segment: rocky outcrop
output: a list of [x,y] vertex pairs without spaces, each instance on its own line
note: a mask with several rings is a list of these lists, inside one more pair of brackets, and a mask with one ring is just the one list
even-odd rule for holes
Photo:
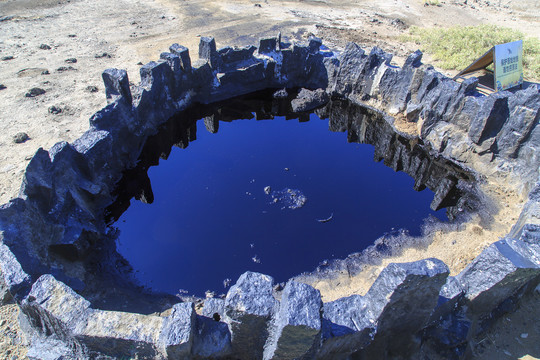
[[[0,207],[0,262],[3,278],[0,289],[3,302],[13,297],[21,306],[25,328],[31,339],[30,358],[40,358],[42,353],[52,358],[130,357],[155,358],[360,358],[412,356],[425,347],[431,347],[447,358],[460,358],[471,336],[487,329],[493,320],[515,306],[523,294],[536,286],[540,277],[538,214],[540,201],[538,179],[540,132],[538,125],[540,94],[535,86],[514,93],[503,92],[487,96],[477,94],[475,79],[458,84],[422,63],[420,51],[410,55],[402,69],[391,65],[391,56],[375,47],[368,54],[356,44],[349,44],[339,56],[322,47],[320,39],[314,38],[307,44],[288,44],[279,37],[261,40],[259,47],[217,49],[213,38],[201,38],[198,62],[192,62],[187,48],[175,44],[156,61],[140,67],[141,83],[131,91],[127,72],[110,68],[103,73],[108,105],[91,117],[89,130],[73,143],[60,142],[47,151],[40,149],[28,164],[19,197]],[[448,278],[448,267],[434,258],[413,263],[388,265],[364,297],[355,295],[322,305],[318,291],[293,279],[280,291],[275,290],[272,277],[245,272],[223,300],[207,300],[202,315],[196,315],[193,303],[180,301],[165,294],[152,294],[135,287],[127,276],[130,266],[115,252],[115,235],[107,223],[128,207],[132,197],[151,203],[153,197],[146,170],[157,162],[154,158],[141,159],[143,147],[153,147],[160,158],[169,156],[170,144],[150,138],[176,113],[190,110],[195,103],[208,104],[262,89],[305,88],[293,106],[301,112],[326,104],[328,95],[350,101],[333,101],[316,111],[328,116],[332,131],[347,131],[349,141],[375,144],[375,159],[414,177],[416,190],[428,187],[435,192],[432,208],[448,207],[451,218],[466,210],[486,207],[485,199],[473,189],[478,158],[487,159],[489,170],[513,171],[530,199],[510,234],[487,248],[459,276]],[[170,142],[184,148],[196,137],[196,123],[181,120],[168,123]],[[231,113],[205,113],[205,126],[212,132],[218,131],[220,120],[232,120]],[[416,125],[418,136],[397,132],[389,113]],[[259,119],[283,110],[278,100],[269,107],[262,106],[256,114]],[[366,101],[370,106],[357,106]]]

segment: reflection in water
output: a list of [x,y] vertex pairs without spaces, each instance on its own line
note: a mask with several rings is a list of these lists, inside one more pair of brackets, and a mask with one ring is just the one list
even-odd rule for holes
[[[434,210],[447,206],[450,219],[467,206],[466,196],[462,196],[463,183],[467,183],[468,175],[452,163],[431,157],[418,140],[397,134],[384,118],[370,110],[342,101],[333,101],[313,114],[296,114],[289,112],[289,101],[272,99],[270,93],[258,93],[235,99],[213,106],[197,106],[179,114],[168,122],[157,135],[148,139],[136,168],[126,171],[117,189],[117,201],[109,209],[109,221],[120,228],[119,250],[140,273],[136,276],[141,282],[159,290],[175,292],[182,288],[201,296],[207,288],[224,293],[223,280],[235,279],[246,270],[262,272],[274,276],[278,282],[316,267],[322,259],[339,258],[364,249],[385,232],[405,227],[417,235],[425,218],[432,215],[442,218],[441,214],[428,211],[429,203]],[[148,174],[149,168],[172,155],[171,159],[149,170],[156,195],[155,199]],[[198,138],[188,151],[172,151],[173,147],[185,148]],[[272,196],[280,201],[295,201],[276,205],[270,204]],[[383,161],[389,168],[373,162],[371,156]],[[393,173],[391,169],[409,174],[413,178]],[[275,120],[269,121],[231,121],[237,119]],[[346,142],[374,144],[374,146],[352,145]],[[138,199],[126,213],[131,198]],[[436,193],[412,191],[428,188]],[[204,125],[208,131],[196,131]],[[278,194],[279,189],[292,189]],[[341,132],[346,132],[347,142]]]

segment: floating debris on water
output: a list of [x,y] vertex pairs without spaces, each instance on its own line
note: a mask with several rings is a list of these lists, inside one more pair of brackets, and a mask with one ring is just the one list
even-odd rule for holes
[[260,264],[261,262],[260,257],[259,259],[257,255],[256,255],[252,257],[252,261],[255,263]]
[[270,186],[266,186],[265,188],[264,186],[264,190],[265,194],[269,195],[271,191],[271,187]]
[[224,288],[225,288],[229,287],[232,281],[230,278],[225,278],[227,279],[223,280],[223,284]]
[[251,243],[250,246],[252,248],[256,247],[255,246],[255,244]]
[[283,205],[282,209],[288,208],[291,209],[297,209],[303,207],[307,201],[307,197],[303,194],[301,190],[288,188],[278,191],[270,191],[270,195],[272,196],[272,203],[280,203]]
[[325,223],[330,221],[332,220],[334,215],[333,212],[332,212],[330,216],[328,218],[322,219],[317,219],[317,221],[321,223]]

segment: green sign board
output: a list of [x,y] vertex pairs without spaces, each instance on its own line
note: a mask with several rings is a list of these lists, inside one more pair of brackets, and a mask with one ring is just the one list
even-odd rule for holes
[[523,83],[523,68],[522,64],[523,50],[523,45],[521,40],[513,42],[494,46],[494,63],[495,75],[494,79],[495,83],[495,90],[500,91],[514,87]]

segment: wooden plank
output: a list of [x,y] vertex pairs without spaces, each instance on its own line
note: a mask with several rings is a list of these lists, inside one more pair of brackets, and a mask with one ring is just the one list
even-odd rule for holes
[[490,48],[486,53],[476,60],[470,65],[465,69],[459,73],[454,77],[454,80],[460,76],[477,71],[481,70],[485,68],[491,64],[494,60],[494,47]]

